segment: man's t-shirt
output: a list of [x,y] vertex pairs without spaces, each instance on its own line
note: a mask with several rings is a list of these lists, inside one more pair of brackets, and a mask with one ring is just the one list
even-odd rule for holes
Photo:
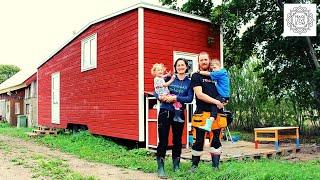
[[[198,73],[194,73],[191,78],[191,87],[193,88],[197,86],[201,86],[202,88],[202,92],[213,98],[216,98],[218,94],[217,91],[215,84],[215,81],[211,80],[212,79],[208,76],[205,76]],[[204,102],[201,100],[196,96],[196,104],[197,106],[196,113],[202,113],[203,111],[210,112],[211,112],[212,108],[211,109],[212,105],[217,106],[214,104],[212,104]]]

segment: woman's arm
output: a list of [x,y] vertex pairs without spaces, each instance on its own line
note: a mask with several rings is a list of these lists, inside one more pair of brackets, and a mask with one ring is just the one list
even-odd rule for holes
[[157,99],[162,102],[166,102],[167,100],[167,96],[160,96],[155,92],[154,91],[154,95],[156,98]]
[[176,97],[176,101],[177,101],[181,103],[188,103],[192,102],[194,93],[193,92],[192,88],[189,87],[188,90],[188,92],[186,96],[182,96],[178,95]]

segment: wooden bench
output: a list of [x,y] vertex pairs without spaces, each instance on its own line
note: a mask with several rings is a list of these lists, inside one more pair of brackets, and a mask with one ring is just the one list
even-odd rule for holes
[[[296,148],[300,148],[299,133],[299,127],[269,127],[265,128],[254,128],[255,140],[255,148],[258,149],[259,140],[260,141],[273,141],[275,145],[275,149],[278,150],[279,150],[279,140],[288,139],[295,139],[296,143]],[[266,135],[267,134],[274,134],[274,137],[262,137],[257,135],[262,135],[262,134]],[[282,134],[280,133],[284,131],[287,132],[294,132],[294,134]]]

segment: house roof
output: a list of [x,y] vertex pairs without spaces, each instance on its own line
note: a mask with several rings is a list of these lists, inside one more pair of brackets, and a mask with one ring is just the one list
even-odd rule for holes
[[38,71],[35,70],[37,69],[31,69],[29,70],[22,70],[17,73],[2,83],[0,85],[0,94],[19,89],[26,87],[28,85],[24,82]]
[[78,36],[87,29],[91,26],[102,21],[106,20],[111,18],[125,13],[138,8],[144,8],[158,11],[167,13],[192,19],[196,20],[210,23],[211,21],[208,19],[200,16],[194,15],[187,13],[171,9],[144,2],[141,2],[134,5],[116,12],[98,19],[93,21],[89,23],[85,26],[70,39],[55,51],[47,58],[39,64],[38,68],[39,68],[44,64],[52,57],[56,54],[63,48]]

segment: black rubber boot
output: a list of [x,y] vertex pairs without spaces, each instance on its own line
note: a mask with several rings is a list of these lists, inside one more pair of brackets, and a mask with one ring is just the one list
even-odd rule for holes
[[173,164],[173,170],[174,172],[178,170],[180,170],[180,157],[174,157],[172,158]]
[[198,167],[198,165],[200,161],[200,156],[193,156],[192,154],[192,165],[190,170],[188,170],[192,173],[194,173]]
[[219,170],[220,156],[221,155],[217,155],[215,154],[213,155],[212,156],[212,165],[213,169],[218,170]]
[[165,172],[164,169],[164,158],[160,157],[157,157],[158,170],[157,168],[158,177],[162,179],[162,178],[166,178]]

